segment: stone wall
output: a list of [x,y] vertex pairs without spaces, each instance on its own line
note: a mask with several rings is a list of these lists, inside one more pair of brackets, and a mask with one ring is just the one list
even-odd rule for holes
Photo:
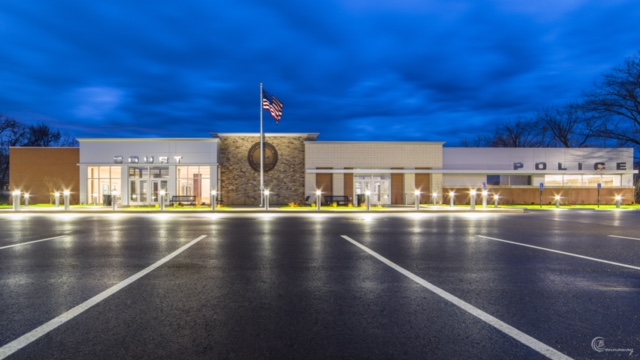
[[[260,205],[259,193],[260,187],[260,171],[255,171],[248,162],[248,153],[251,147],[260,140],[259,135],[220,135],[221,197],[225,204],[232,205]],[[304,203],[305,169],[305,154],[304,142],[311,139],[303,135],[277,135],[271,136],[266,133],[265,140],[276,148],[278,155],[278,161],[274,169],[265,173],[264,180],[265,188],[270,189],[270,205],[283,205],[291,202]]]

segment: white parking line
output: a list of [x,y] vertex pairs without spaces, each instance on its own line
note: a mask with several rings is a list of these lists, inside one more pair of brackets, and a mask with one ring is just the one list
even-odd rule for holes
[[524,333],[462,300],[430,283],[389,260],[372,250],[345,235],[341,235],[341,237],[355,245],[395,270],[455,305],[473,315],[506,334],[543,355],[551,359],[571,359],[571,358]]
[[58,327],[95,305],[99,303],[157,268],[170,260],[201,240],[207,236],[202,235],[168,255],[162,259],[141,271],[123,281],[64,313],[46,323],[26,334],[25,334],[0,348],[0,360],[5,358]]
[[37,240],[12,245],[4,246],[0,247],[0,250],[24,245],[40,242],[52,240],[60,238],[67,236],[68,235],[61,235],[59,236],[53,237]]
[[608,235],[608,237],[619,238],[625,239],[636,240],[640,241],[640,238],[627,237],[623,236],[612,235]]
[[501,239],[480,235],[476,235],[476,236],[487,239],[497,241],[508,243],[531,248],[542,250],[575,257],[604,263],[617,266],[640,270],[640,267],[636,266],[619,263],[601,259],[580,255],[566,252],[537,246],[515,242],[507,240]]

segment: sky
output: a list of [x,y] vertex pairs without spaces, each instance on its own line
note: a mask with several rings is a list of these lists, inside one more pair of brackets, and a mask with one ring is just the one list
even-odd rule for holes
[[44,123],[75,138],[209,137],[211,133],[257,133],[260,129],[260,84],[284,103],[284,115],[278,126],[266,110],[263,115],[266,133],[320,133],[319,141],[443,141],[452,146],[492,131],[495,125],[513,118],[531,116],[542,109],[578,101],[602,74],[640,51],[640,1],[634,0],[324,0],[221,1],[217,0],[146,1],[134,0],[89,1],[63,0],[0,0],[0,112],[28,124]]

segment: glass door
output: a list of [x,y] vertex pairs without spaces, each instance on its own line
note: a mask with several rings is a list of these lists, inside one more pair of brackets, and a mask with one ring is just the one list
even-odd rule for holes
[[159,204],[161,199],[160,192],[163,191],[165,192],[165,203],[169,203],[168,199],[169,195],[167,193],[167,189],[168,181],[166,180],[151,180],[151,204]]

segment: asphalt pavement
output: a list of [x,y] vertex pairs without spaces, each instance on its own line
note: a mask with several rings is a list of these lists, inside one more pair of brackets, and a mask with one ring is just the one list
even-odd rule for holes
[[640,212],[559,211],[516,214],[478,213],[445,214],[429,213],[286,214],[278,213],[219,214],[168,214],[20,213],[0,214],[0,359],[497,359],[576,358],[582,359],[637,358],[640,351]]

